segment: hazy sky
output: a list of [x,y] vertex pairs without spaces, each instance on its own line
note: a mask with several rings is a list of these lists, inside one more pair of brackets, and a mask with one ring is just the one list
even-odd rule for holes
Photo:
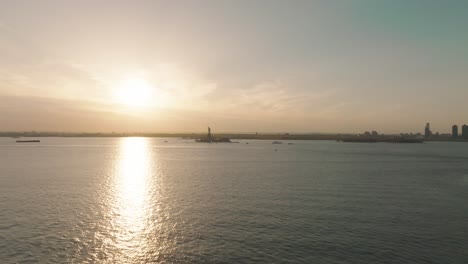
[[61,131],[140,131],[173,132],[204,131],[208,124],[216,131],[265,132],[360,132],[374,129],[385,133],[402,132],[422,132],[426,122],[431,122],[434,131],[448,132],[452,124],[468,124],[468,1],[395,0],[341,1],[239,1],[134,1],[0,0],[0,131],[22,130]]

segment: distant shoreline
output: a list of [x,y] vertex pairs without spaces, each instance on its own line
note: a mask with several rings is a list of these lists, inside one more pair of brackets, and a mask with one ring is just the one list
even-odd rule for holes
[[[380,135],[373,137],[369,137],[364,135],[354,134],[306,134],[274,133],[220,133],[215,136],[230,138],[230,139],[269,140],[336,140],[341,141],[344,139],[374,139],[371,141],[380,142],[388,142],[398,137],[406,139],[418,139],[424,141],[435,141],[458,142],[468,142],[468,139],[447,137],[442,137],[424,138],[416,136],[404,136],[395,134],[389,135]],[[142,137],[165,138],[173,138],[196,139],[207,135],[203,133],[73,133],[51,132],[0,132],[0,137],[20,138],[23,137],[27,138],[34,137],[71,137],[78,138],[93,137],[97,138],[122,137]]]

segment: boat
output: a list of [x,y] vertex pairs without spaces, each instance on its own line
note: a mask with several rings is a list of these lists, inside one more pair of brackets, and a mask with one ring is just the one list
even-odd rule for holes
[[280,141],[273,141],[272,144],[282,144],[282,142]]
[[39,140],[18,140],[15,142],[20,143],[38,143],[41,141]]

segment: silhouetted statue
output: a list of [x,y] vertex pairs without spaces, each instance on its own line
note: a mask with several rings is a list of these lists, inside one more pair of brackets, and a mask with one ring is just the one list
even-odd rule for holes
[[209,126],[208,129],[208,139],[211,143],[212,139],[211,133],[211,129]]
[[228,138],[224,137],[222,138],[212,137],[211,130],[211,129],[212,128],[208,127],[208,132],[207,137],[205,137],[199,138],[195,140],[196,142],[211,143],[213,142],[218,143],[231,143],[231,140]]

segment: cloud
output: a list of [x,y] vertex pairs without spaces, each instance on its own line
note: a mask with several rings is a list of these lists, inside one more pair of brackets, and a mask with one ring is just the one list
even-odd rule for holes
[[77,67],[70,63],[58,61],[45,61],[32,64],[18,65],[14,67],[0,67],[0,82],[2,85],[0,88],[0,94],[22,95],[46,97],[59,98],[95,100],[99,98],[105,91],[103,84],[89,73]]
[[320,91],[301,89],[290,84],[286,84],[279,80],[266,81],[256,84],[251,87],[244,89],[233,90],[225,94],[216,100],[212,97],[208,99],[220,110],[236,113],[236,114],[284,116],[285,115],[301,115],[313,108],[313,104],[319,104],[321,100],[334,95],[334,91],[330,90]]
[[15,33],[15,31],[11,29],[11,28],[7,26],[2,22],[0,20],[0,31],[2,31],[10,33]]
[[96,132],[129,131],[152,131],[157,130],[157,120],[154,116],[140,115],[135,115],[131,113],[119,112],[113,111],[113,105],[109,105],[80,100],[55,99],[44,97],[22,96],[11,96],[1,95],[0,100],[2,103],[0,106],[0,131],[66,131],[70,132],[91,131]]
[[204,131],[207,125],[214,125],[216,132],[229,131],[238,131],[237,127],[242,126],[253,131],[257,122],[235,117],[227,117],[221,113],[216,113],[208,116],[205,112],[182,110],[163,110],[149,113],[139,112],[114,111],[115,105],[76,100],[56,99],[40,97],[22,96],[8,96],[2,95],[0,99],[1,103],[0,108],[0,131],[52,131],[75,132],[189,132]]

